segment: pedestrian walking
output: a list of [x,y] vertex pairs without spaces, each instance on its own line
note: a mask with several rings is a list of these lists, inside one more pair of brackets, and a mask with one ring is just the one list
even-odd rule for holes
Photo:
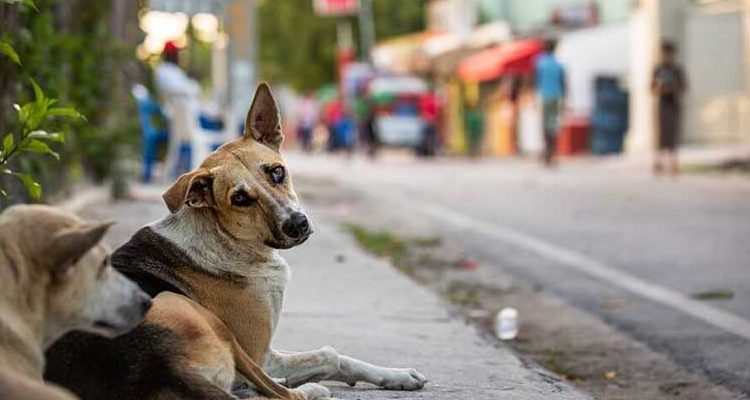
[[419,110],[420,116],[424,125],[423,129],[422,142],[418,154],[424,156],[432,156],[435,154],[437,145],[437,126],[438,108],[437,97],[434,91],[429,91],[419,96]]
[[344,105],[342,95],[338,95],[326,105],[323,112],[323,119],[327,128],[329,133],[328,138],[327,148],[330,153],[342,147],[341,139],[342,135],[339,129],[341,122],[344,117]]
[[536,83],[538,94],[542,104],[544,142],[545,146],[543,157],[544,165],[551,166],[555,164],[555,153],[561,113],[564,108],[564,102],[567,90],[564,68],[554,55],[557,41],[549,40],[545,44],[545,50],[538,58],[535,65]]
[[677,150],[681,136],[681,98],[687,87],[686,80],[682,68],[676,63],[676,46],[670,42],[664,42],[661,47],[661,62],[655,69],[651,86],[653,92],[658,98],[658,146],[655,156],[653,168],[655,174],[662,174],[664,166],[661,162],[666,161],[667,172],[674,175],[678,173],[678,163]]
[[299,104],[298,135],[300,141],[302,145],[302,149],[306,152],[311,152],[313,148],[312,143],[313,134],[318,122],[318,108],[312,92],[306,92]]
[[362,129],[362,136],[364,141],[367,146],[367,153],[370,158],[376,158],[380,146],[380,142],[378,136],[376,124],[376,105],[374,101],[370,99],[366,99],[364,102],[364,116],[361,129]]

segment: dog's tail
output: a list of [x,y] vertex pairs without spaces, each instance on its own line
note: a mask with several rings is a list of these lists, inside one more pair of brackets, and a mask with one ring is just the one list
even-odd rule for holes
[[226,345],[230,346],[232,356],[235,363],[235,369],[244,375],[258,390],[263,395],[273,399],[290,400],[305,400],[306,396],[296,391],[291,390],[281,385],[268,376],[256,362],[243,349],[232,332],[221,319],[213,313],[196,302],[186,298],[182,298],[199,313],[210,326],[214,335]]
[[230,337],[233,356],[235,360],[236,369],[240,372],[254,384],[261,393],[275,399],[292,400],[301,400],[301,397],[297,395],[292,391],[275,381],[263,371],[259,365],[247,355],[233,335]]
[[245,351],[239,343],[234,335],[224,322],[215,315],[195,302],[189,303],[208,321],[215,334],[231,347],[232,356],[235,362],[235,368],[247,378],[258,390],[262,395],[267,396],[273,399],[290,400],[305,400],[306,396],[291,390],[281,385],[270,377]]

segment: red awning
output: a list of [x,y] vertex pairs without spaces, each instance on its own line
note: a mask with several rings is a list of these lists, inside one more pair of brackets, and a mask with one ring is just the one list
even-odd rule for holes
[[475,54],[467,58],[460,63],[458,70],[459,75],[462,80],[478,82],[492,80],[497,78],[506,73],[529,73],[533,68],[533,63],[537,55],[543,51],[543,41],[535,39],[527,39],[513,42],[488,49]]

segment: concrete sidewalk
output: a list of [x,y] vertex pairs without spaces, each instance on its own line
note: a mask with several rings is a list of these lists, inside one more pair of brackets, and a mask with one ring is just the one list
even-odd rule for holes
[[[341,353],[384,366],[415,368],[427,376],[429,382],[423,390],[414,392],[384,391],[365,384],[351,388],[343,384],[327,383],[336,398],[349,399],[584,399],[590,398],[545,372],[524,364],[506,347],[481,338],[476,330],[448,312],[448,306],[426,289],[417,285],[382,261],[365,254],[344,233],[318,219],[315,233],[307,243],[284,254],[292,269],[292,279],[287,291],[285,307],[274,343],[277,348],[285,350],[312,350],[329,344]],[[147,200],[87,206],[81,214],[88,219],[115,218],[118,222],[106,240],[113,246],[119,246],[142,225],[161,216],[166,210],[155,195],[150,197],[148,189],[139,196]]]
[[352,389],[344,385],[330,385],[334,396],[345,399],[582,399],[589,398],[546,373],[523,364],[509,349],[481,338],[475,329],[447,312],[447,305],[426,289],[417,285],[382,261],[365,254],[346,235],[318,220],[316,232],[307,244],[285,254],[293,272],[281,321],[275,343],[276,347],[287,350],[307,350],[331,345],[341,353],[384,366],[415,368],[427,376],[429,382],[423,390],[415,392],[393,392],[378,390],[363,383]]

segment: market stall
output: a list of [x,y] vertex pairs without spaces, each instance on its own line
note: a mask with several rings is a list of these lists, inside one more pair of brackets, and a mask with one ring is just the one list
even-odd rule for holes
[[527,97],[521,96],[525,78],[530,75],[534,67],[534,61],[543,48],[542,40],[535,39],[527,39],[512,42],[481,51],[463,60],[458,67],[458,75],[467,87],[471,88],[476,85],[482,85],[482,89],[477,91],[485,94],[480,105],[483,109],[483,151],[488,154],[505,156],[516,154],[518,148],[517,131],[529,132],[529,129],[519,129],[518,122],[522,108],[527,106],[526,102],[521,102]]

